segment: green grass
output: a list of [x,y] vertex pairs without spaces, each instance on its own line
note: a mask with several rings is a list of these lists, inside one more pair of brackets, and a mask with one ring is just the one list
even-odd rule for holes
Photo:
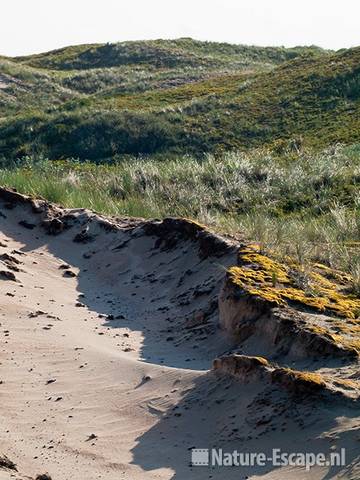
[[231,150],[245,150],[270,145],[282,150],[291,142],[296,149],[304,145],[319,149],[337,143],[351,144],[360,140],[360,47],[335,53],[313,48],[279,49],[237,46],[181,39],[177,41],[129,42],[121,44],[71,47],[31,57],[0,60],[0,79],[5,75],[8,87],[0,89],[0,157],[12,159],[28,155],[40,155],[54,159],[70,157],[101,162],[110,161],[115,155],[160,153],[200,155],[204,153],[220,153]]
[[201,66],[205,67],[212,66],[226,66],[230,68],[257,63],[278,64],[304,54],[318,55],[325,51],[317,47],[297,47],[293,48],[275,47],[260,47],[211,42],[201,42],[187,37],[175,40],[165,40],[135,41],[112,44],[94,44],[73,46],[26,57],[16,57],[17,62],[40,68],[64,70],[103,68],[125,65],[149,65],[159,68],[180,66],[185,67]]
[[68,87],[57,80],[57,76],[48,71],[36,69],[29,66],[15,63],[12,59],[0,58],[0,120],[17,114],[26,112],[30,115],[35,111],[40,110],[45,111],[49,109],[55,109],[60,105],[75,98],[80,98],[79,93],[71,91]]
[[359,291],[360,279],[359,225],[360,141],[360,47],[332,53],[315,47],[280,48],[247,46],[197,41],[186,39],[75,46],[28,57],[8,58],[0,57],[0,183],[72,207],[86,207],[105,214],[149,217],[180,216],[191,217],[218,230],[255,240],[283,255],[292,254],[302,263],[317,260],[353,273],[355,291]]
[[360,267],[360,199],[359,195],[360,177],[360,144],[349,147],[330,148],[320,153],[303,150],[296,152],[290,150],[280,155],[268,149],[255,150],[247,153],[227,153],[220,157],[209,155],[200,160],[192,157],[146,158],[120,158],[110,165],[98,165],[88,162],[61,161],[57,162],[30,159],[17,165],[0,170],[0,184],[11,186],[24,193],[43,196],[49,200],[70,207],[83,207],[114,216],[136,216],[148,218],[171,216],[189,217],[211,226],[216,230],[257,241],[282,255],[292,255],[302,264],[312,259],[356,274]]

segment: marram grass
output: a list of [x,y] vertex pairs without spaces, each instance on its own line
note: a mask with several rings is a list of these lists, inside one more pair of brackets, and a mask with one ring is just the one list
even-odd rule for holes
[[218,157],[209,155],[200,160],[189,156],[151,157],[142,158],[119,157],[110,165],[97,165],[89,162],[40,160],[35,157],[11,166],[0,168],[0,184],[15,188],[24,193],[42,197],[68,207],[85,207],[106,215],[157,218],[173,216],[190,218],[223,233],[227,233],[256,242],[283,257],[292,256],[298,264],[305,266],[310,262],[351,273],[353,280],[352,291],[359,295],[360,287],[360,146],[354,145],[350,147],[333,147],[319,153],[303,150],[279,155],[265,148],[245,153],[229,153]]

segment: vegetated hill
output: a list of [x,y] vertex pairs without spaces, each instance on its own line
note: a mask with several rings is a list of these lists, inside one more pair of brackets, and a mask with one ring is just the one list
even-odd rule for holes
[[[349,143],[359,140],[360,48],[332,52],[324,51],[315,47],[293,49],[248,47],[180,39],[171,41],[129,42],[112,45],[91,45],[71,47],[43,54],[4,61],[24,74],[31,74],[48,83],[44,99],[41,94],[37,105],[33,97],[14,92],[13,96],[22,106],[18,109],[7,106],[0,111],[0,155],[11,158],[27,155],[40,154],[53,158],[75,157],[100,161],[122,154],[189,153],[215,152],[230,149],[245,149],[267,144],[302,143],[318,147],[338,142]],[[5,87],[0,95],[9,94]]]
[[[275,47],[254,47],[194,41],[190,39],[164,40],[73,46],[37,55],[13,58],[0,57],[0,74],[3,78],[1,93],[2,102],[0,108],[0,114],[19,113],[21,109],[48,107],[58,104],[56,91],[60,90],[62,94],[61,100],[66,101],[70,98],[84,94],[103,93],[110,89],[115,93],[131,93],[162,88],[169,88],[192,82],[236,72],[245,72],[266,71],[283,62],[301,55],[319,55],[326,52],[316,47],[299,47],[290,49]],[[30,96],[24,97],[24,90],[37,96],[38,102],[34,102]],[[49,92],[54,92],[53,97],[45,94]],[[16,103],[14,99],[21,103],[21,107]]]
[[290,139],[295,136],[300,137],[311,144],[323,146],[335,142],[349,143],[360,139],[360,47],[327,57],[309,58],[300,58],[280,66],[271,72],[259,75],[252,80],[243,83],[235,94],[225,95],[205,99],[188,108],[189,124],[197,131],[202,132],[198,135],[206,140],[206,147],[211,149],[221,142],[226,147],[249,147],[284,139]]
[[175,40],[134,41],[111,44],[96,44],[72,46],[36,55],[15,58],[14,60],[35,67],[62,70],[105,68],[127,65],[151,65],[157,68],[162,67],[171,67],[228,66],[232,69],[237,67],[257,63],[261,65],[265,63],[276,64],[296,57],[305,53],[318,54],[323,50],[317,47],[297,47],[293,48],[273,47],[261,47],[197,41],[190,38],[182,38]]
[[53,108],[79,95],[78,94],[56,80],[50,72],[33,68],[26,65],[18,64],[11,60],[0,56],[0,118],[28,110],[41,108],[46,109]]

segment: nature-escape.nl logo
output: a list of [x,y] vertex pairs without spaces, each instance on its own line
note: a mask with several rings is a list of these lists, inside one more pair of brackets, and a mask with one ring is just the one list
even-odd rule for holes
[[214,448],[210,449],[191,449],[191,462],[192,466],[225,467],[264,467],[268,465],[275,467],[283,467],[287,466],[296,467],[302,467],[308,471],[315,466],[325,467],[336,466],[346,466],[346,453],[344,448],[338,451],[327,454],[320,452],[316,453],[312,452],[285,452],[278,448],[272,449],[271,453],[267,454],[263,452],[240,452],[236,450],[229,452],[224,452],[222,448],[217,449]]

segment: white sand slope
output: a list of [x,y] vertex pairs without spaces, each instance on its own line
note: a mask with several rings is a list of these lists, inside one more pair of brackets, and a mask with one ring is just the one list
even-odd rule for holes
[[[224,268],[234,263],[236,253],[230,241],[217,256],[206,241],[201,245],[182,233],[160,237],[141,221],[121,221],[116,230],[90,214],[81,210],[68,212],[68,227],[58,235],[49,235],[40,224],[43,217],[31,205],[13,202],[3,198],[0,202],[0,452],[15,461],[19,473],[0,468],[0,479],[19,478],[35,478],[37,474],[48,472],[53,480],[138,479],[234,479],[251,478],[274,479],[327,479],[336,478],[359,479],[360,428],[358,402],[336,398],[316,404],[311,400],[290,399],[288,393],[263,381],[241,382],[209,372],[213,359],[231,350],[233,345],[218,326],[217,299],[224,275]],[[345,446],[347,450],[347,467],[315,468],[309,473],[299,468],[274,468],[212,469],[190,466],[190,449],[213,447],[231,450],[268,451],[274,447],[327,452]]]

